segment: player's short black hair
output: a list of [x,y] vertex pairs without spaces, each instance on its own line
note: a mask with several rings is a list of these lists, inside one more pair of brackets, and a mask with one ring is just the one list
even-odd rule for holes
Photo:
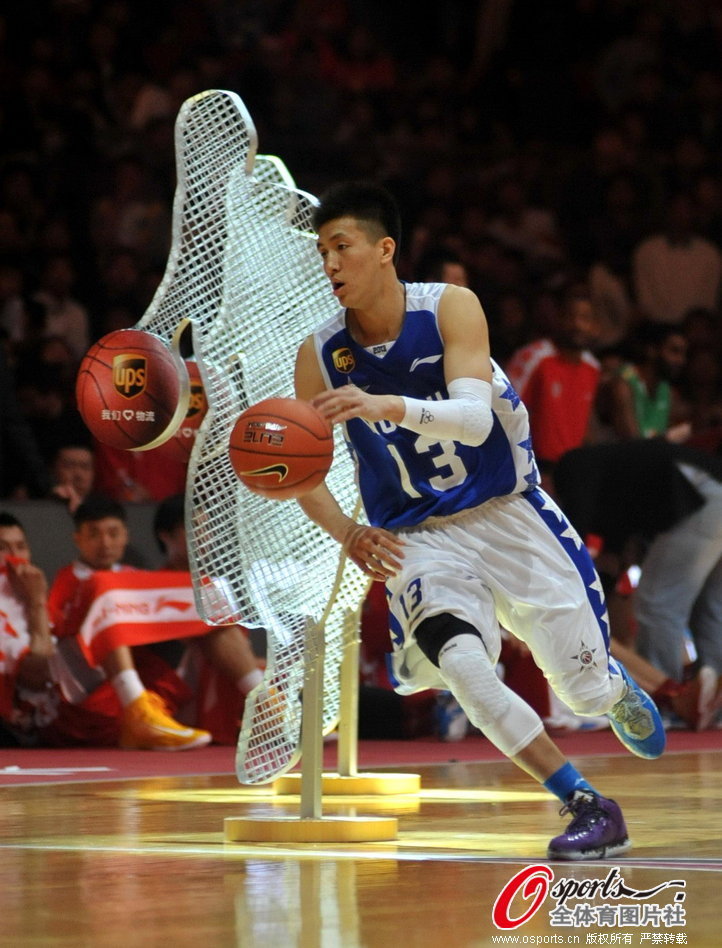
[[24,531],[24,527],[17,517],[7,511],[0,511],[0,528],[17,527]]
[[185,501],[184,494],[180,493],[168,496],[159,503],[154,514],[153,529],[155,538],[161,552],[166,553],[165,545],[159,535],[163,532],[170,532],[185,522]]
[[109,497],[96,494],[88,498],[80,504],[73,515],[73,520],[76,530],[84,523],[97,521],[108,518],[115,518],[126,524],[127,520],[126,511],[122,504]]
[[372,182],[352,181],[338,183],[330,187],[321,197],[319,206],[313,211],[312,224],[316,232],[327,222],[346,216],[351,217],[377,230],[380,237],[390,236],[396,244],[394,260],[398,259],[401,236],[401,220],[399,210],[395,199],[385,188]]

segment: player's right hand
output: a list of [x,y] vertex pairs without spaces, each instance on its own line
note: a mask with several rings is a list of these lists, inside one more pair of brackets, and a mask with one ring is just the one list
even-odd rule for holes
[[403,542],[391,532],[381,528],[357,524],[353,524],[347,532],[342,545],[344,550],[351,560],[366,574],[377,580],[384,581],[398,572],[401,567],[400,561],[403,557]]

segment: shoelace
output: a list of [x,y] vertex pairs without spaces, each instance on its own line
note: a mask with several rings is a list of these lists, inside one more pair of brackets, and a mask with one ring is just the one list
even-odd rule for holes
[[640,697],[633,689],[629,688],[627,692],[613,709],[614,720],[621,724],[625,724],[636,737],[644,738],[650,735],[654,729],[652,716],[649,710],[645,708]]
[[[569,830],[574,825],[582,818],[590,819],[598,814],[601,810],[597,802],[596,797],[590,794],[581,794],[577,797],[564,804],[558,814],[563,817],[571,814],[574,818],[573,824],[570,825]],[[591,812],[585,812],[589,808]]]

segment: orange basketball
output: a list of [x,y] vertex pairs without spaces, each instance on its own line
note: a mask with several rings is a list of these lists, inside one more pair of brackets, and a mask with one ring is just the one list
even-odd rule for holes
[[178,421],[181,397],[187,395],[187,380],[182,380],[181,369],[169,347],[158,336],[142,330],[122,329],[107,334],[91,347],[81,362],[76,381],[76,397],[78,410],[91,433],[101,442],[116,448],[138,450],[154,446],[169,437]]
[[333,436],[331,426],[321,414],[307,402],[292,398],[275,397],[263,400],[245,410],[238,418],[231,432],[229,450],[231,462],[238,476],[245,486],[257,494],[279,500],[299,497],[312,490],[323,481],[331,466],[333,455]]
[[166,450],[162,455],[184,463],[188,461],[194,445],[198,430],[207,412],[208,405],[197,361],[188,358],[185,363],[189,378],[190,392],[187,412],[179,427],[165,445]]

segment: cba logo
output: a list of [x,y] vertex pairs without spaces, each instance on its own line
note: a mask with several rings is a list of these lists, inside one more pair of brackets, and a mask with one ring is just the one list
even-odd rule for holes
[[188,410],[185,418],[190,418],[201,412],[205,412],[207,407],[204,389],[200,383],[191,382],[190,389],[190,396]]
[[147,382],[147,363],[145,357],[134,354],[124,354],[113,357],[113,385],[117,392],[124,398],[131,399],[136,397],[144,392]]
[[343,373],[350,373],[355,367],[355,360],[351,351],[347,346],[334,351],[332,355],[333,364],[337,370]]

